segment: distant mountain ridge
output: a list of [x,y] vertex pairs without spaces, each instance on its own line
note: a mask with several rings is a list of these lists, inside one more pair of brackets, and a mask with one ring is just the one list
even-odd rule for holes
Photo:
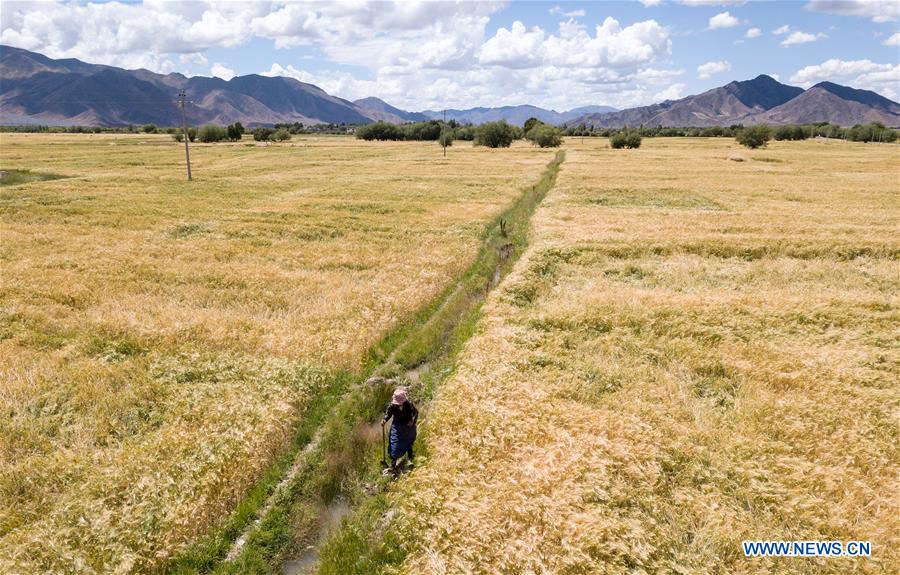
[[478,124],[490,121],[505,120],[510,123],[522,126],[529,118],[534,117],[545,123],[558,125],[563,124],[587,114],[594,113],[600,114],[618,111],[610,106],[586,106],[563,112],[559,112],[529,105],[494,107],[478,107],[468,109],[427,110],[422,113],[432,119],[442,119],[446,113],[447,120],[454,120],[463,124]]
[[76,59],[54,59],[22,49],[0,45],[0,124],[34,123],[100,125],[109,126],[152,123],[171,127],[182,122],[175,95],[183,89],[191,103],[186,111],[190,124],[241,122],[248,126],[301,122],[305,124],[330,123],[360,124],[379,120],[400,123],[444,118],[471,125],[501,119],[520,126],[531,116],[550,124],[586,125],[604,128],[645,125],[700,126],[764,123],[778,124],[828,122],[846,125],[876,121],[892,126],[900,126],[900,105],[875,93],[823,81],[807,90],[781,83],[765,74],[748,81],[737,81],[685,98],[620,111],[607,106],[586,106],[562,112],[528,105],[408,112],[372,96],[352,102],[329,94],[317,86],[290,78],[255,75],[237,76],[227,81],[213,77],[189,77],[176,73],[164,75],[145,70],[126,70],[111,66],[89,64]]
[[376,97],[369,97],[353,101],[355,105],[365,111],[370,118],[393,123],[397,123],[426,121],[430,118],[422,113],[414,113],[399,109]]
[[328,94],[316,86],[289,78],[254,75],[240,76],[227,80],[199,76],[189,78],[177,73],[163,75],[144,70],[124,70],[116,67],[90,64],[73,59],[53,60],[39,54],[7,46],[0,46],[0,121],[23,123],[46,122],[113,126],[117,125],[155,123],[163,125],[178,125],[182,121],[175,100],[177,92],[184,89],[191,104],[187,109],[188,121],[194,125],[209,122],[223,124],[239,121],[249,126],[279,123],[367,123],[373,120],[351,102]]
[[585,115],[572,122],[602,128],[614,128],[639,125],[656,126],[701,127],[718,125],[771,123],[782,124],[829,122],[844,126],[875,121],[891,126],[900,126],[900,105],[871,91],[860,90],[827,82],[820,83],[807,90],[781,83],[766,74],[752,80],[732,82],[721,87],[677,100],[624,110],[618,113]]

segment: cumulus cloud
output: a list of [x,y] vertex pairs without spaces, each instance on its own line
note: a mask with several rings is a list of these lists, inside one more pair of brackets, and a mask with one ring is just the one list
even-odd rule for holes
[[677,83],[671,85],[667,88],[657,93],[653,96],[653,100],[657,102],[668,100],[676,100],[681,98],[686,84]]
[[788,46],[813,42],[826,36],[823,33],[813,34],[800,31],[793,31],[779,44],[782,46]]
[[790,28],[788,25],[784,25],[772,31],[773,36],[774,35],[782,35],[786,34],[790,32]]
[[756,38],[762,35],[762,29],[754,27],[747,30],[744,37],[750,39]]
[[710,18],[708,27],[710,30],[719,29],[731,28],[739,25],[740,23],[739,19],[733,16],[728,11],[717,14]]
[[546,36],[543,30],[538,27],[528,29],[519,21],[515,21],[510,29],[502,28],[498,29],[494,36],[483,44],[479,57],[479,63],[487,65],[500,65],[515,68],[522,68],[531,67],[541,62],[542,58],[541,52]]
[[200,54],[212,46],[227,47],[238,45],[249,39],[245,23],[265,7],[253,3],[209,5],[205,4],[151,2],[142,4],[110,3],[4,3],[0,43],[37,51],[54,58],[73,57],[89,61],[132,68],[145,67],[158,72],[172,71],[174,64],[168,54],[189,55]]
[[212,75],[227,81],[235,76],[234,70],[227,67],[220,63],[217,62],[212,65],[211,70]]
[[872,90],[896,101],[900,90],[900,65],[889,63],[880,64],[867,59],[848,61],[837,59],[830,59],[820,64],[804,67],[791,76],[791,82],[807,88],[821,81],[829,81],[849,85],[855,88]]
[[900,3],[895,0],[812,0],[806,4],[805,9],[839,15],[871,18],[875,22],[890,22],[900,19]]
[[894,34],[884,41],[883,40],[882,45],[889,46],[900,46],[900,32]]
[[662,4],[663,0],[637,0],[646,7],[650,7],[657,6]]
[[616,19],[609,17],[595,28],[593,37],[586,28],[573,22],[560,23],[558,34],[547,34],[539,27],[527,28],[519,21],[514,22],[510,29],[499,28],[494,36],[485,42],[479,54],[479,63],[486,65],[500,65],[512,68],[528,68],[540,65],[547,65],[563,68],[629,67],[653,62],[671,54],[671,41],[667,31],[654,20],[639,22],[623,28]]
[[713,75],[729,71],[731,70],[731,63],[725,60],[720,61],[710,61],[697,67],[698,79],[705,79],[709,78]]

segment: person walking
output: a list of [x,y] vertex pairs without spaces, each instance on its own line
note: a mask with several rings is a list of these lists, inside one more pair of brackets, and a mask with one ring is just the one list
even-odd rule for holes
[[396,473],[398,469],[398,460],[405,455],[411,464],[413,459],[413,445],[416,438],[416,427],[418,415],[418,411],[414,404],[409,400],[406,388],[399,387],[394,390],[391,402],[386,409],[382,424],[383,428],[389,420],[393,420],[390,428],[388,453],[391,459],[391,472]]

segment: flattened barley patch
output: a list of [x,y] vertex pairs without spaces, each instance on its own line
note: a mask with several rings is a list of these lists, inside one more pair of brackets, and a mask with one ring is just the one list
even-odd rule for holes
[[674,188],[613,188],[600,191],[601,194],[586,199],[586,204],[614,208],[645,208],[699,210],[723,210],[724,208],[719,202],[709,199],[706,195]]

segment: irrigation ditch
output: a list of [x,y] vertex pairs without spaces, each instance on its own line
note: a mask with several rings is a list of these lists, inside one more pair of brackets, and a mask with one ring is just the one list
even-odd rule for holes
[[[395,385],[406,384],[419,407],[423,419],[427,419],[427,406],[436,388],[454,372],[457,354],[474,331],[485,297],[510,270],[527,245],[531,215],[554,185],[566,151],[558,151],[536,182],[527,186],[513,203],[485,226],[481,246],[473,263],[451,285],[408,320],[390,331],[368,351],[361,375],[337,374],[328,388],[318,395],[297,422],[291,444],[244,498],[223,525],[160,569],[166,573],[284,573],[290,575],[376,573],[391,565],[399,565],[406,555],[402,545],[383,529],[390,512],[388,497],[393,479],[381,475],[380,418]],[[425,434],[421,432],[416,453],[425,456]]]

